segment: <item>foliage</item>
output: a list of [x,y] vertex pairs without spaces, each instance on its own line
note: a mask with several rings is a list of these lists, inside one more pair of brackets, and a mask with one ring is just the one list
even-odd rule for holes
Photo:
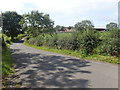
[[90,20],[84,20],[80,22],[79,22],[74,25],[75,29],[79,31],[83,30],[87,30],[89,28],[93,28],[94,26]]
[[38,35],[40,36],[30,38],[28,41],[28,43],[34,45],[38,46],[42,46],[44,42],[44,37],[42,35]]
[[60,49],[64,49],[75,50],[79,48],[79,46],[78,35],[81,33],[75,32],[73,34],[69,33],[66,34],[64,33],[57,34],[52,36],[54,37],[50,37],[48,40],[48,44],[47,42],[46,45],[48,45],[48,46]]
[[5,46],[2,50],[2,73],[5,74],[10,74],[10,72],[12,71],[11,64],[12,66],[12,62],[11,59],[12,61],[9,48],[7,46],[5,49]]
[[2,47],[6,47],[8,45],[6,44],[11,44],[11,42],[12,42],[10,37],[9,37],[4,34],[2,34],[0,38],[1,39],[1,43],[0,44],[2,44]]
[[96,55],[92,55],[84,57],[81,57],[83,56],[79,53],[81,52],[68,50],[63,49],[65,50],[55,49],[44,46],[38,47],[40,46],[31,45],[27,43],[24,42],[24,45],[34,48],[42,50],[46,50],[47,51],[59,53],[67,55],[75,56],[81,58],[82,60],[86,59],[89,60],[101,61],[110,63],[119,64],[120,64],[119,58],[115,57],[114,57],[110,56],[112,57],[108,56]]
[[28,42],[28,43],[33,45],[40,46],[45,45],[53,48],[62,49],[74,50],[78,50],[79,52],[79,50],[84,51],[84,53],[88,54],[92,54],[93,49],[97,47],[99,45],[99,41],[100,42],[98,33],[93,31],[94,30],[87,30],[89,31],[79,32],[77,31],[70,34],[69,33],[65,34],[64,33],[60,34],[62,33],[58,34],[54,34],[53,36],[50,36],[46,38],[43,37],[47,36],[49,35],[46,35],[42,37],[41,34],[38,38],[38,36],[34,38],[29,39]]
[[28,35],[26,34],[20,34],[16,37],[15,38],[16,42],[18,39],[18,41],[22,39]]
[[61,29],[61,26],[60,25],[56,25],[54,28],[56,32],[57,31]]
[[85,54],[92,54],[94,49],[95,48],[99,45],[100,41],[98,33],[93,30],[87,30],[89,31],[84,31],[82,35],[81,44],[80,49],[81,47],[82,52],[83,50]]
[[106,30],[111,30],[119,28],[118,27],[117,23],[111,22],[110,23],[106,25]]
[[41,12],[41,13],[37,11],[31,11],[30,13],[22,15],[24,16],[22,20],[20,22],[21,25],[24,30],[27,30],[27,33],[35,37],[36,36],[37,36],[42,33],[47,33],[52,34],[54,32],[54,28],[53,27],[54,23],[50,18],[49,14],[45,14]]
[[21,27],[19,24],[20,19],[21,21],[22,16],[18,14],[16,13],[18,12],[8,11],[4,13],[3,14],[3,33],[10,37],[12,38],[10,39],[14,39],[14,37],[15,37],[22,32]]
[[57,48],[58,45],[57,40],[58,42],[58,37],[59,36],[55,35],[54,36],[49,38],[47,45],[54,48]]
[[12,64],[10,52],[9,45],[11,42],[11,38],[6,36],[6,35],[3,34],[2,37],[3,35],[2,42],[3,44],[4,42],[4,46],[2,46],[2,73],[3,75],[7,74],[11,74],[10,73],[12,70],[11,66]]
[[101,45],[97,48],[100,48],[100,52],[99,50],[100,54],[103,54],[108,55],[119,56],[120,54],[120,30],[116,29],[115,29],[111,31],[108,31],[107,30],[107,34],[109,32],[109,34],[106,35],[102,41]]
[[[5,35],[5,34],[1,34],[3,35],[0,37],[1,40],[2,38],[2,46],[1,45],[0,48],[2,47],[2,73],[4,75],[10,74],[13,70],[12,65],[12,59],[10,53],[9,45],[12,43],[11,38]],[[21,38],[27,35],[25,34],[19,34],[18,37],[14,37],[14,40],[18,40],[23,39]]]
[[80,48],[81,41],[81,37],[82,33],[80,32],[76,32],[78,31],[74,32],[73,32],[69,38],[67,44],[66,44],[69,50],[79,50]]

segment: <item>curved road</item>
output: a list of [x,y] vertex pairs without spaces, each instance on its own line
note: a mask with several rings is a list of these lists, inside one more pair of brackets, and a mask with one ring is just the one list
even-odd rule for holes
[[34,88],[44,87],[48,88],[57,88],[62,87],[62,88],[66,87],[73,88],[77,87],[78,88],[118,88],[118,65],[110,64],[101,62],[80,60],[79,58],[74,57],[60,54],[56,53],[49,52],[41,50],[33,49],[35,48],[28,47],[19,42],[17,43],[13,43],[10,47],[12,56],[14,61],[16,73],[17,71],[18,78],[16,78],[16,81],[21,82],[21,87]]

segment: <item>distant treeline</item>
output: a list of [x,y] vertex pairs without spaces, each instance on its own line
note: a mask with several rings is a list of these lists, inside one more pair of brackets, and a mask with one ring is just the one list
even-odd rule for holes
[[[64,28],[64,26],[56,25],[55,27],[54,24],[55,22],[51,19],[49,14],[45,14],[42,12],[36,11],[32,11],[29,13],[28,13],[21,15],[14,11],[7,11],[3,13],[2,12],[3,26],[3,33],[7,35],[7,36],[12,38],[13,39],[19,34],[27,33],[29,35],[34,36],[34,37],[39,35],[42,34],[47,33],[52,35],[53,34],[58,30],[62,28]],[[80,31],[87,30],[89,28],[94,28],[94,27],[93,23],[89,20],[85,20],[78,22],[73,26],[69,26],[68,29],[74,28],[76,31]],[[118,28],[118,25],[116,24],[117,23],[111,22],[110,23],[106,25],[106,30],[112,30]]]

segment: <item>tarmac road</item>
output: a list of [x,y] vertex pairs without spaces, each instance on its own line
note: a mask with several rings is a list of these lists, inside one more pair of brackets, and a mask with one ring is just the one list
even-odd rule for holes
[[82,60],[78,58],[70,56],[60,54],[36,49],[23,45],[22,42],[17,42],[19,43],[14,43],[10,46],[11,52],[15,66],[15,71],[16,71],[18,76],[20,76],[15,80],[21,82],[21,88],[25,87],[30,88],[73,88],[118,88],[118,65],[111,64],[102,62],[98,62],[90,60]]

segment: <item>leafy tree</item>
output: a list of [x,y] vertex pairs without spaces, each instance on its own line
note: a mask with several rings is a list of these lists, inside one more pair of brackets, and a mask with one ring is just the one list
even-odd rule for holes
[[3,33],[10,37],[12,38],[10,39],[14,39],[14,37],[15,37],[20,33],[22,32],[21,27],[19,24],[20,19],[21,21],[22,16],[18,14],[17,13],[17,12],[12,11],[8,11],[4,13],[3,14]]
[[28,34],[32,35],[33,36],[37,36],[42,33],[48,33],[52,34],[54,31],[53,27],[54,23],[50,18],[51,17],[47,14],[44,14],[37,11],[30,11],[32,12],[24,15],[24,20],[21,20],[21,23],[20,23],[23,29],[24,28],[25,29],[26,28]]
[[74,28],[71,26],[68,27],[69,30]]
[[25,15],[22,15],[23,18],[21,19],[19,23],[23,32],[25,33],[26,32],[28,28],[27,27],[26,18],[25,20]]
[[55,28],[56,31],[61,29],[61,26],[60,25],[56,25]]
[[84,30],[86,30],[90,28],[93,28],[94,26],[90,20],[83,20],[83,21],[76,23],[74,27],[75,27],[75,29],[79,31]]
[[117,29],[118,27],[117,23],[111,22],[110,23],[106,25],[106,29],[109,30]]

